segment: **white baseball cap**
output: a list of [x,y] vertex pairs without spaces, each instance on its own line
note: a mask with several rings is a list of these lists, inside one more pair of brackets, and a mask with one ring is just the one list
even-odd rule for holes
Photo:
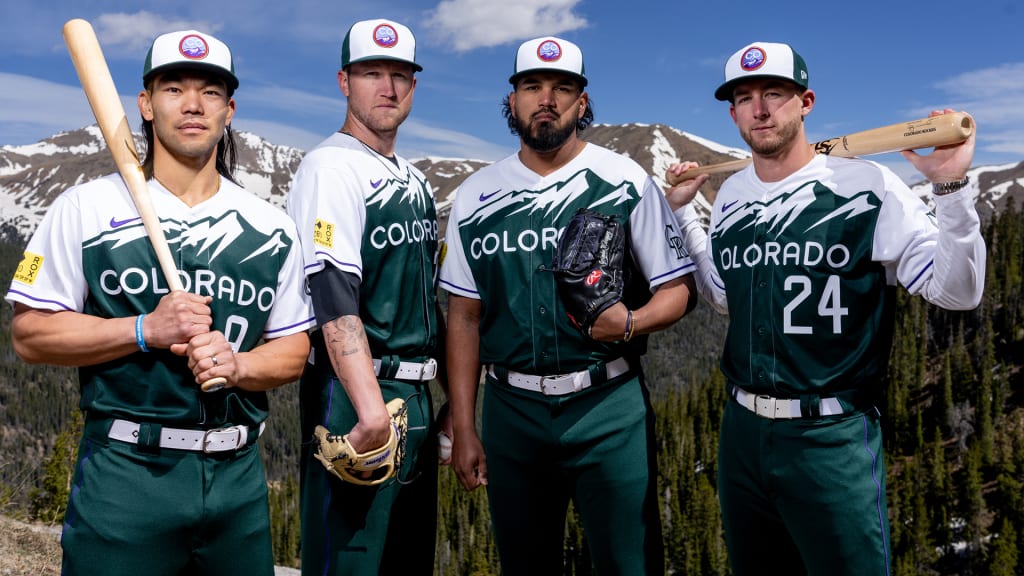
[[210,35],[193,30],[183,30],[160,35],[154,41],[146,57],[143,76],[144,86],[157,74],[180,69],[192,69],[212,73],[222,77],[232,92],[238,87],[239,83],[234,71],[233,60],[230,50],[224,43]]
[[730,57],[725,66],[725,82],[715,90],[715,98],[721,101],[731,100],[733,90],[738,83],[750,78],[774,77],[792,81],[804,89],[808,88],[808,73],[806,64],[802,57],[787,44],[779,43],[756,42],[739,50]]
[[415,71],[421,71],[423,67],[415,62],[416,43],[414,35],[409,28],[396,22],[384,19],[358,21],[351,26],[343,41],[341,56],[341,68],[343,69],[355,62],[374,60],[394,60],[411,64]]
[[509,82],[514,85],[521,76],[529,72],[540,71],[554,71],[566,73],[581,81],[584,88],[588,83],[585,73],[582,51],[577,45],[569,41],[554,37],[548,36],[526,41],[520,45],[516,56],[513,75],[509,78]]

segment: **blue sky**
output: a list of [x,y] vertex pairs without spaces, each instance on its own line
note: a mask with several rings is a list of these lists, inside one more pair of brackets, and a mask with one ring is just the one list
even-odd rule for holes
[[[398,151],[410,158],[426,156],[495,160],[516,150],[519,141],[510,135],[499,110],[516,49],[521,41],[549,33],[574,41],[583,49],[597,123],[663,123],[728,146],[744,148],[724,104],[713,99],[727,56],[752,41],[789,42],[806,59],[818,102],[807,123],[812,141],[925,116],[930,109],[948,107],[970,111],[979,123],[976,165],[1024,161],[1024,53],[1017,41],[1024,28],[1024,7],[1015,0],[905,2],[870,0],[810,4],[784,1],[596,0],[338,0],[235,1],[173,3],[105,0],[57,0],[49,2],[4,2],[0,16],[0,144],[29,144],[61,131],[83,127],[93,120],[60,35],[63,22],[79,16],[94,25],[134,128],[138,126],[136,101],[144,55],[156,34],[191,27],[214,34],[233,48],[240,82],[234,127],[256,133],[274,143],[308,149],[341,126],[346,105],[336,83],[341,41],[352,21],[375,17],[393,18],[414,29],[422,66],[412,114],[399,134]],[[896,154],[877,157],[909,179],[914,172]]]

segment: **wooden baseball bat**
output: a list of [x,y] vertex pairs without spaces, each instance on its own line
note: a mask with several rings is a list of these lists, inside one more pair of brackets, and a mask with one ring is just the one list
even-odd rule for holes
[[[64,24],[63,36],[80,81],[103,137],[124,182],[140,215],[166,281],[171,292],[184,289],[158,217],[155,211],[127,118],[105,59],[91,24],[83,19],[72,19]],[[223,387],[227,380],[219,377],[202,383],[203,390],[212,391]]]
[[[851,157],[956,144],[967,139],[974,132],[974,123],[966,113],[957,112],[903,122],[820,141],[810,145],[815,153],[848,158]],[[670,173],[666,173],[666,181],[672,186],[700,175],[738,171],[751,163],[749,158],[694,168],[679,176]]]

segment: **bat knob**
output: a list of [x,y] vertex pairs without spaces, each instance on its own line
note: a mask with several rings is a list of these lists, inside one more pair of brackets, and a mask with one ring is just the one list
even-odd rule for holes
[[201,387],[202,391],[207,392],[214,392],[222,389],[226,387],[227,382],[225,378],[221,377],[217,377],[202,383]]

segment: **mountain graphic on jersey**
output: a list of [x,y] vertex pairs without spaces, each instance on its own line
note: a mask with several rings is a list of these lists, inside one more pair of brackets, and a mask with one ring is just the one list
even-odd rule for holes
[[[459,228],[481,226],[485,229],[491,226],[495,228],[506,228],[505,219],[531,220],[540,211],[545,225],[565,223],[581,206],[607,213],[621,213],[627,216],[633,205],[640,200],[640,195],[632,182],[625,181],[617,184],[605,181],[588,168],[574,174],[564,181],[554,183],[538,190],[511,190],[506,192],[490,193],[479,196],[482,203],[470,216],[459,222]],[[601,207],[615,206],[614,211]]]
[[[266,253],[275,257],[282,249],[287,250],[290,244],[282,229],[276,230],[269,236],[256,232],[241,219],[237,211],[231,211],[216,219],[207,218],[191,224],[172,220],[161,220],[161,226],[172,252],[195,250],[197,256],[206,256],[211,263],[226,250],[231,249],[230,254],[237,257],[239,264]],[[116,228],[84,242],[83,250],[102,246],[111,251],[140,240],[149,241],[141,222],[135,226]]]
[[[396,201],[400,204],[408,204],[421,214],[431,202],[427,194],[427,188],[426,181],[417,178],[410,170],[407,174],[410,179],[406,180],[394,178],[389,178],[383,182],[375,181],[369,183],[374,191],[365,198],[367,207],[376,205],[383,208],[389,205],[392,201]],[[410,181],[414,181],[416,183],[410,186]]]
[[[283,228],[265,232],[255,228],[234,209],[216,217],[187,222],[167,219],[161,223],[184,289],[189,292],[212,296],[215,322],[228,322],[235,326],[263,326],[276,298],[278,275],[293,245]],[[83,242],[82,265],[91,296],[88,312],[107,317],[131,315],[135,309],[153,309],[161,297],[169,291],[142,224],[136,223],[106,231]],[[261,335],[262,330],[255,330],[244,337],[253,340]]]
[[860,215],[876,212],[881,204],[876,195],[870,191],[862,191],[849,198],[838,196],[820,182],[812,181],[791,192],[775,196],[767,202],[756,201],[723,203],[724,214],[715,223],[710,235],[714,242],[719,242],[735,233],[756,229],[762,232],[766,238],[776,239],[785,236],[800,237],[815,235],[814,231],[823,229],[836,220],[850,220]]

